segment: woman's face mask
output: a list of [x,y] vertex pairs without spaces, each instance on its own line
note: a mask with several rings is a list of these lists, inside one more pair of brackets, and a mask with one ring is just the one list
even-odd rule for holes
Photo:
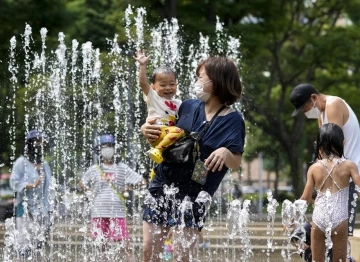
[[205,102],[207,102],[211,95],[211,93],[207,93],[204,91],[204,87],[206,83],[211,82],[211,80],[208,81],[204,83],[199,82],[195,83],[193,91],[196,97],[201,100]]
[[113,158],[115,151],[114,147],[104,147],[106,148],[101,148],[101,153],[102,157],[106,160],[111,160]]
[[307,118],[312,119],[316,119],[321,115],[321,111],[316,107],[316,104],[313,100],[313,107],[308,111],[304,113]]

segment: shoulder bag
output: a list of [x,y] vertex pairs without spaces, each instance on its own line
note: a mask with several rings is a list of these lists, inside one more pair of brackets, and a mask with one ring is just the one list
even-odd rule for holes
[[192,132],[189,134],[187,134],[165,150],[164,150],[163,154],[164,162],[169,163],[173,163],[178,164],[192,162],[190,163],[195,163],[199,153],[199,142],[201,137],[207,130],[218,115],[226,106],[224,105],[215,114],[210,121],[208,121],[200,132]]

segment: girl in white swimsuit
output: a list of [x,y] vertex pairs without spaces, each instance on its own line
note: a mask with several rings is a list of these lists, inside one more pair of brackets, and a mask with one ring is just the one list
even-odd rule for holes
[[360,187],[360,178],[358,169],[355,163],[349,160],[343,158],[344,137],[342,129],[334,123],[329,123],[322,126],[318,131],[316,149],[315,155],[317,160],[309,169],[307,173],[307,182],[303,194],[300,199],[306,200],[309,204],[311,201],[311,196],[315,187],[317,191],[317,197],[314,204],[315,205],[312,218],[313,222],[313,226],[311,232],[311,243],[312,257],[313,261],[325,262],[325,232],[327,227],[331,226],[331,240],[333,244],[333,261],[346,261],[348,229],[348,199],[349,181],[351,177],[356,185]]

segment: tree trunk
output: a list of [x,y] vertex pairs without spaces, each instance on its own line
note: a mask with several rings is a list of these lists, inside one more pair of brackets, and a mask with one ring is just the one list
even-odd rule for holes
[[300,162],[299,156],[296,150],[293,150],[289,155],[289,160],[291,167],[291,173],[290,173],[292,184],[294,188],[294,193],[296,198],[299,198],[302,194],[304,187],[303,170],[302,166]]
[[280,163],[279,154],[276,154],[275,161],[275,173],[274,190],[274,195],[276,199],[278,195],[278,187],[279,179],[280,167]]
[[251,174],[251,162],[247,162],[247,174],[248,180],[247,178],[248,182],[248,185],[252,185]]
[[167,0],[165,4],[165,17],[170,18],[175,18],[177,15],[177,0]]

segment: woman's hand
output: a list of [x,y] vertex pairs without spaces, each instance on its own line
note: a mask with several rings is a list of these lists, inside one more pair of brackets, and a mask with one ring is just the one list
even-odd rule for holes
[[213,172],[217,171],[215,170],[221,171],[224,165],[228,155],[232,153],[227,149],[228,148],[222,147],[209,154],[211,155],[206,159],[204,164],[207,169],[208,170]]
[[150,141],[148,142],[155,142],[159,137],[161,133],[161,126],[159,125],[154,125],[156,118],[154,119],[149,120],[141,126],[141,131],[146,138]]
[[238,168],[241,164],[241,154],[233,153],[225,147],[221,147],[216,150],[206,159],[204,164],[206,168],[210,171],[215,172],[216,170],[221,171],[224,166],[224,165],[228,168],[233,169],[233,170]]

